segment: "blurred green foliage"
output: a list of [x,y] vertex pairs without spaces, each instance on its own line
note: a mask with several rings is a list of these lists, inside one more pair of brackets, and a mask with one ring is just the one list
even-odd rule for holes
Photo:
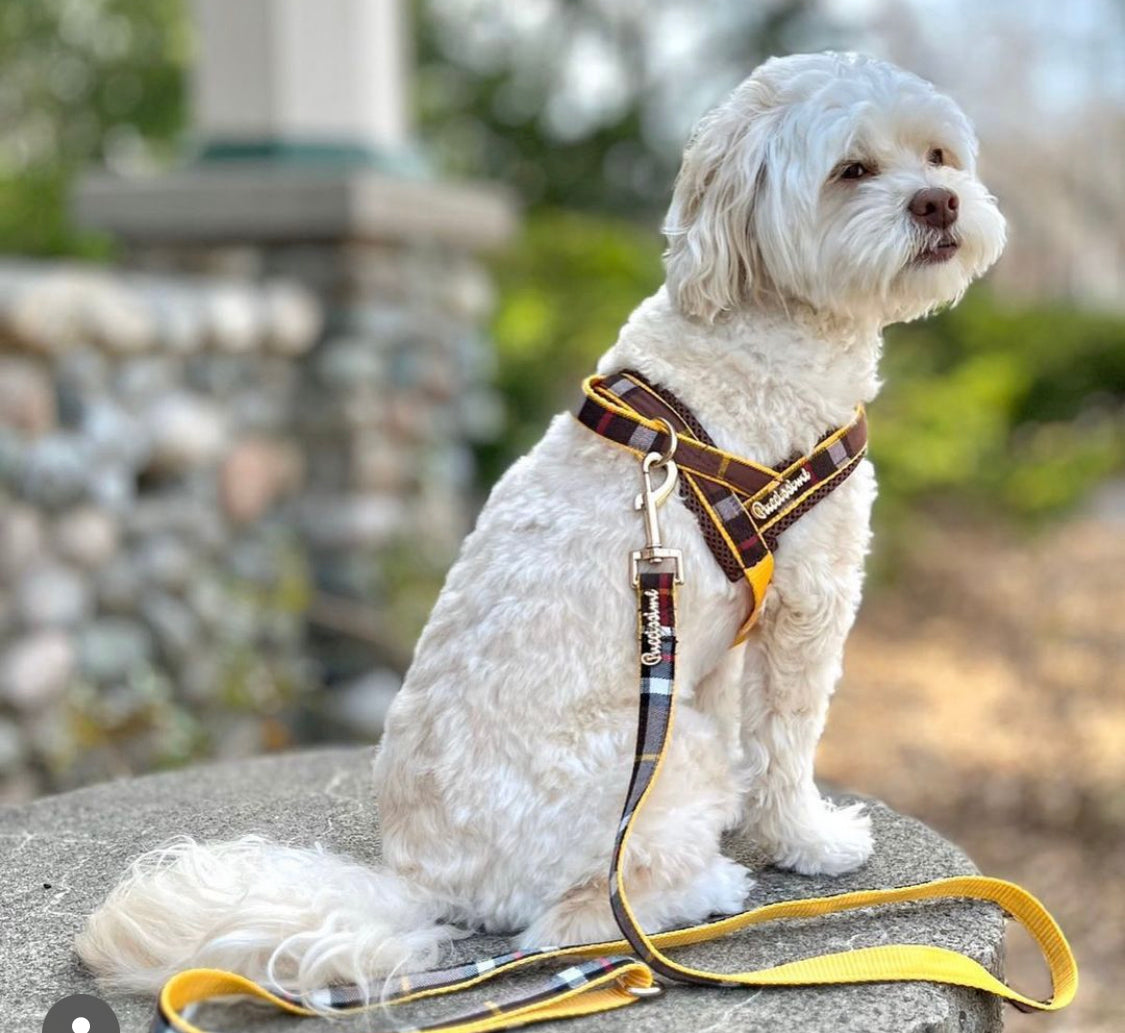
[[935,502],[953,492],[963,501],[1025,521],[1057,514],[1080,501],[1094,484],[1125,465],[1125,318],[1046,303],[1017,308],[1006,305],[978,286],[961,305],[928,321],[889,329],[883,370],[888,385],[872,410],[874,424],[873,455],[879,464],[884,507],[892,517],[904,506]]
[[[1032,521],[1067,510],[1108,474],[1125,466],[1125,319],[1058,306],[1010,307],[992,298],[986,286],[977,286],[960,306],[924,321],[890,328],[886,336],[883,391],[871,409],[873,457],[879,468],[881,487],[880,515],[885,526],[904,525],[910,513],[951,500],[1020,521]],[[660,238],[630,222],[575,212],[541,210],[532,214],[519,244],[497,264],[501,298],[493,327],[499,358],[499,386],[508,407],[508,427],[501,439],[481,452],[482,479],[487,485],[537,439],[550,415],[574,404],[578,383],[611,344],[632,308],[661,283]]]
[[[735,87],[752,67],[773,53],[844,46],[847,37],[825,5],[814,0],[773,0],[769,3],[747,3],[743,0],[650,0],[642,4],[581,0],[546,0],[525,10],[507,0],[476,0],[455,4],[431,0],[413,0],[416,108],[428,153],[446,173],[505,181],[532,207],[566,208],[639,217],[660,215],[678,164],[685,121]],[[691,76],[670,74],[666,52],[670,39],[677,39]]]
[[79,231],[69,218],[67,200],[73,174],[88,163],[110,159],[124,164],[151,161],[171,153],[184,122],[184,70],[191,55],[187,16],[183,0],[4,0],[0,7],[0,250],[37,255],[106,256],[111,244],[104,236]]
[[517,246],[495,262],[500,300],[492,328],[497,351],[497,385],[507,410],[505,433],[478,451],[478,472],[481,485],[491,485],[513,459],[527,451],[542,434],[544,424],[551,414],[571,406],[578,399],[580,379],[592,372],[595,361],[615,340],[618,330],[634,306],[662,282],[660,236],[628,221],[570,211],[548,210],[529,216]]

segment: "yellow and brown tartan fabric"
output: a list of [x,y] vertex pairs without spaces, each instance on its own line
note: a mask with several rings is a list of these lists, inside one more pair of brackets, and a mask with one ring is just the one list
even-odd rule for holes
[[867,450],[867,423],[863,406],[858,407],[853,421],[825,435],[809,454],[793,457],[776,467],[759,464],[720,450],[692,412],[667,388],[654,386],[636,371],[624,370],[614,375],[589,377],[583,384],[585,397],[575,417],[587,428],[642,457],[649,452],[666,452],[671,439],[663,424],[671,425],[678,438],[675,456],[681,479],[681,498],[698,519],[702,534],[717,562],[731,582],[745,578],[751,590],[751,606],[736,641],[741,639],[756,620],[773,571],[772,555],[781,532],[852,474]]

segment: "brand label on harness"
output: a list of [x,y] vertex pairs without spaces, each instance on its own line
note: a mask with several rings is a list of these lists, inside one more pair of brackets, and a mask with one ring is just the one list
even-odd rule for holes
[[805,484],[811,480],[811,476],[807,468],[803,468],[798,476],[780,486],[764,500],[756,501],[751,505],[751,512],[754,517],[760,520],[764,519],[773,514]]
[[662,655],[661,645],[662,633],[659,604],[659,594],[657,590],[649,589],[644,592],[645,604],[645,610],[643,616],[643,634],[646,650],[641,656],[641,663],[646,666],[654,666],[660,662]]

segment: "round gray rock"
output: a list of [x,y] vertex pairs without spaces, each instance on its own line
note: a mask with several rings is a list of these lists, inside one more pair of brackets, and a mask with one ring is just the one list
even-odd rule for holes
[[56,522],[54,536],[55,548],[63,558],[87,570],[99,568],[111,558],[118,545],[119,531],[117,523],[106,511],[93,506],[84,506],[68,512]]
[[126,678],[131,671],[150,659],[153,653],[152,635],[144,625],[126,618],[102,617],[81,628],[77,640],[78,663],[82,673],[95,681],[107,682]]
[[27,448],[22,469],[22,486],[24,494],[32,501],[48,508],[60,508],[77,501],[86,492],[88,467],[90,460],[89,443],[77,435],[69,433],[52,433],[36,440]]
[[36,710],[56,700],[64,691],[74,671],[75,653],[69,634],[57,629],[43,629],[18,638],[0,654],[0,700],[20,710]]
[[0,579],[7,580],[13,579],[40,557],[45,539],[43,523],[37,510],[32,507],[8,501],[5,497],[0,514]]
[[47,560],[25,571],[16,587],[14,598],[18,611],[29,627],[70,627],[79,623],[90,614],[93,606],[92,590],[80,573],[67,566]]
[[[37,1032],[50,1006],[68,994],[100,992],[72,952],[72,938],[136,854],[180,833],[210,840],[257,832],[295,843],[319,842],[372,865],[379,860],[377,822],[366,750],[337,749],[199,767],[188,771],[104,784],[0,812],[0,909],[6,934],[0,945],[0,1010],[6,1029]],[[753,991],[673,987],[662,997],[601,1016],[553,1023],[550,1028],[576,1033],[679,1030],[784,1033],[994,1033],[1001,1028],[999,1003],[978,992],[923,983],[901,983],[838,987]],[[994,908],[965,901],[864,912],[822,920],[768,926],[679,952],[686,962],[728,971],[768,966],[808,955],[894,942],[931,943],[963,951],[993,971],[1002,970],[1003,917]],[[731,841],[729,853],[760,870],[750,904],[915,882],[976,871],[964,854],[923,825],[871,801],[877,845],[875,856],[859,871],[837,879],[803,877],[764,866],[745,843]],[[211,1013],[208,1028],[253,1029],[259,1033],[308,1033],[322,1029],[351,1030],[389,1027],[378,1014],[331,1025],[236,1006]],[[101,993],[117,1013],[123,1030],[146,1029],[154,1003],[143,997]],[[480,936],[455,944],[456,960],[494,955],[506,949],[504,939]],[[403,1019],[430,1021],[465,1002],[431,1006]]]

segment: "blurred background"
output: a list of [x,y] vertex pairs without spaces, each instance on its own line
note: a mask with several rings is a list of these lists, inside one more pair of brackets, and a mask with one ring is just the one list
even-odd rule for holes
[[[9,803],[119,775],[318,742],[374,740],[447,566],[493,480],[538,438],[637,302],[661,283],[659,223],[690,125],[770,53],[853,48],[889,58],[934,81],[964,105],[982,136],[982,173],[1009,218],[1011,243],[999,267],[953,312],[887,332],[884,392],[870,411],[881,489],[868,591],[821,753],[821,774],[922,818],[964,846],[985,871],[1020,881],[1048,901],[1076,943],[1086,982],[1078,1006],[1057,1018],[1010,1016],[1008,1029],[1121,1030],[1125,1011],[1111,989],[1125,962],[1125,27],[1121,0],[777,0],[773,2],[642,0],[5,0],[0,7],[0,799]],[[1013,943],[1011,972],[1026,973],[1027,952]]]

